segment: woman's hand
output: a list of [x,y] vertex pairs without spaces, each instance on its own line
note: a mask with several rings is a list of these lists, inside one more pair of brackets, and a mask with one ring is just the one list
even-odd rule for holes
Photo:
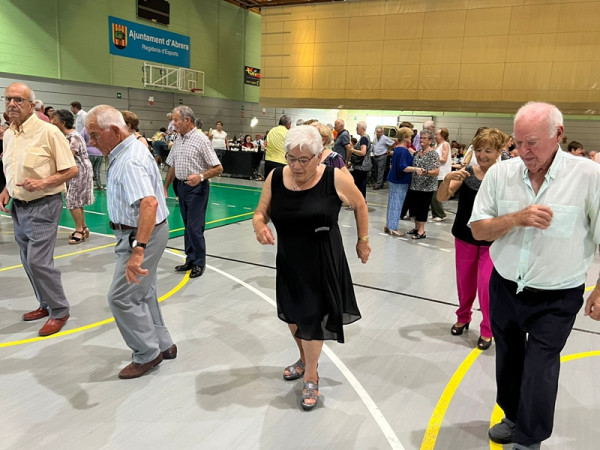
[[273,234],[269,227],[265,224],[256,227],[255,232],[256,237],[257,241],[263,245],[274,245],[275,241]]
[[454,180],[456,181],[463,182],[465,178],[470,176],[469,172],[468,172],[464,169],[459,169],[461,170],[456,170],[451,172],[446,175],[445,180],[449,180],[450,181]]
[[361,240],[359,239],[357,244],[356,246],[356,250],[358,257],[364,265],[368,260],[369,256],[371,252],[371,248],[368,241]]

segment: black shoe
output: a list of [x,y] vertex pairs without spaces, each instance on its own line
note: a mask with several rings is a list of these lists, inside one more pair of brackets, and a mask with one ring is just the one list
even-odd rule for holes
[[191,269],[192,269],[193,265],[191,262],[186,262],[185,264],[176,266],[175,269],[175,271],[187,271]]
[[205,266],[201,266],[193,265],[193,266],[190,273],[189,278],[194,278],[199,277],[203,274],[205,270]]
[[468,330],[470,322],[460,326],[459,326],[456,324],[452,326],[451,330],[451,334],[455,336],[458,336],[463,334],[463,331]]
[[492,343],[492,341],[491,339],[488,341],[485,340],[480,336],[477,343],[477,348],[478,348],[483,351],[489,349]]

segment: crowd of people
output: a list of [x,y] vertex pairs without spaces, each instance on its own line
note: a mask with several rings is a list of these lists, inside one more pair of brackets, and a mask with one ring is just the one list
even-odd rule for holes
[[[385,234],[403,236],[398,226],[403,215],[414,218],[414,228],[407,232],[415,240],[425,239],[429,209],[441,222],[446,216],[442,203],[455,195],[459,203],[451,233],[455,236],[456,276],[459,305],[450,333],[456,337],[469,328],[476,296],[483,312],[477,348],[487,350],[495,341],[497,400],[506,417],[488,431],[492,442],[515,444],[515,449],[537,449],[552,433],[561,353],[583,302],[586,276],[600,241],[600,166],[588,160],[577,141],[561,152],[564,130],[562,113],[548,103],[529,103],[516,112],[513,137],[495,128],[480,127],[461,161],[454,161],[448,130],[427,122],[418,132],[407,122],[397,129],[395,139],[385,139],[379,127],[372,144],[365,122],[357,122],[355,144],[341,119],[332,127],[311,119],[292,128],[288,114],[266,136],[264,188],[252,221],[256,239],[262,245],[277,245],[276,301],[278,317],[288,325],[300,357],[282,371],[284,380],[304,380],[299,404],[306,410],[315,409],[320,399],[318,365],[324,340],[345,341],[344,326],[361,318],[338,223],[339,212],[344,203],[354,211],[357,239],[354,251],[362,263],[367,263],[371,252],[366,194],[368,172],[375,166],[375,189],[382,189],[387,178],[390,188]],[[106,187],[110,225],[116,236],[116,266],[107,299],[121,335],[132,352],[132,361],[118,373],[119,379],[139,378],[164,360],[177,358],[177,348],[162,318],[157,297],[157,268],[169,238],[165,197],[171,184],[177,183],[180,210],[185,226],[185,263],[174,268],[195,278],[203,275],[206,266],[205,219],[211,179],[223,171],[217,151],[228,151],[227,136],[222,123],[205,134],[192,108],[178,105],[171,113],[169,126],[152,140],[169,139],[168,170],[164,182],[148,141],[139,134],[136,114],[100,104],[86,113],[76,101],[70,110],[44,108],[28,85],[16,82],[8,86],[4,96],[10,132],[4,131],[3,154],[6,183],[0,194],[0,211],[10,212],[23,265],[39,304],[37,309],[22,315],[25,321],[48,318],[38,335],[46,336],[59,332],[71,316],[59,272],[52,260],[64,193],[76,226],[68,242],[78,244],[89,236],[82,208],[94,201],[95,166],[88,153],[92,147],[108,160]],[[585,314],[600,321],[600,282],[586,299]],[[48,111],[48,122],[39,117]],[[243,143],[252,144],[248,135]],[[268,225],[272,221],[277,234]]]

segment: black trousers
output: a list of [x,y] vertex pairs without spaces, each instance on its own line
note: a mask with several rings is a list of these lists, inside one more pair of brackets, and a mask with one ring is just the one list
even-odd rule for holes
[[178,185],[180,210],[183,220],[185,226],[184,239],[186,258],[186,263],[192,263],[195,265],[204,267],[206,263],[206,248],[204,235],[206,218],[206,213],[209,196],[210,183],[206,180],[193,187],[181,181]]
[[514,442],[524,445],[530,445],[547,439],[552,433],[560,366],[560,354],[572,329],[577,314],[583,303],[584,285],[564,290],[544,291],[526,289],[516,295],[517,283],[502,278],[494,268],[490,281],[490,314],[492,330],[496,345],[496,365],[497,403],[504,411],[506,418],[516,423]]
[[276,168],[280,167],[284,167],[287,165],[276,162],[268,160],[265,160],[265,180],[267,176],[268,176],[270,172]]
[[354,179],[354,183],[362,194],[366,201],[367,178],[369,171],[365,171],[354,169],[351,173]]

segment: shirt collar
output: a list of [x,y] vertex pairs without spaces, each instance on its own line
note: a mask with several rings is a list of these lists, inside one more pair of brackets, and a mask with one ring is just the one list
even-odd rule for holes
[[11,123],[10,128],[15,134],[22,132],[28,132],[31,128],[35,126],[35,120],[39,121],[40,120],[35,113],[35,112],[31,114],[31,116],[19,127],[18,127],[13,123]]
[[187,139],[193,136],[194,133],[198,131],[197,130],[195,127],[188,132],[185,135],[181,136],[185,139]]
[[135,136],[131,135],[129,137],[122,141],[110,152],[108,156],[109,158],[109,162],[113,161],[120,156],[120,155],[125,149],[127,147],[133,144],[133,143],[136,139]]
[[[556,178],[559,166],[564,158],[563,152],[560,146],[558,146],[558,149],[554,156],[553,161],[551,165],[546,173],[544,178],[547,180]],[[528,179],[528,169],[523,162],[523,180]]]

